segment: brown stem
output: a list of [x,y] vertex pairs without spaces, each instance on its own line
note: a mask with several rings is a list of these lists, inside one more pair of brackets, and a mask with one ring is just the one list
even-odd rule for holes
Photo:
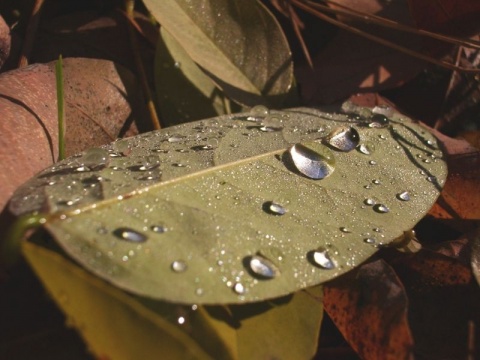
[[28,26],[27,27],[24,42],[19,59],[18,66],[20,68],[28,65],[29,61],[28,62],[33,45],[39,23],[41,10],[44,0],[35,0]]

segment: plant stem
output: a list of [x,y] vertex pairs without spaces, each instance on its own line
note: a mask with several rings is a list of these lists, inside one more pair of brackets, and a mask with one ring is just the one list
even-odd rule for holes
[[60,55],[55,67],[57,98],[58,120],[58,160],[63,160],[65,157],[65,119],[64,98],[63,75],[63,65],[62,56]]

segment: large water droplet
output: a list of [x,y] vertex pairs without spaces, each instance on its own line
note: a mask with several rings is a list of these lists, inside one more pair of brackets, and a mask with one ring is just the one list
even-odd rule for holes
[[389,208],[386,205],[382,204],[376,204],[373,208],[376,212],[381,213],[387,213],[389,212]]
[[292,146],[289,150],[290,155],[294,164],[300,173],[312,179],[322,179],[332,174],[335,167],[335,159],[332,152],[326,147],[318,143],[311,142],[303,144],[299,143]]
[[250,111],[250,113],[254,116],[266,117],[269,113],[269,109],[265,106],[261,105],[257,105],[253,107],[252,107]]
[[321,247],[309,253],[307,256],[311,261],[313,264],[318,266],[322,268],[323,269],[332,269],[336,267],[335,263],[331,258],[327,249]]
[[399,193],[396,195],[397,199],[404,201],[409,201],[410,199],[410,194],[406,191]]
[[128,156],[129,155],[131,151],[131,147],[128,140],[123,139],[119,139],[121,140],[118,140],[113,143],[113,147],[116,152],[124,156]]
[[263,210],[267,212],[268,213],[275,215],[283,215],[288,211],[283,206],[277,203],[270,201],[268,201],[263,204]]
[[177,261],[173,261],[171,265],[171,268],[174,272],[179,273],[183,272],[187,270],[187,264],[182,260],[175,260]]
[[341,151],[347,152],[353,150],[359,143],[360,137],[356,129],[352,127],[340,127],[335,129],[327,135],[325,139],[328,144],[337,149]]
[[91,148],[85,152],[81,159],[82,165],[87,167],[91,170],[103,168],[103,167],[107,166],[110,159],[108,151],[104,149],[100,148]]
[[269,260],[261,256],[256,255],[245,258],[244,261],[248,270],[256,277],[260,279],[272,279],[278,275],[278,271],[275,265]]
[[114,230],[113,233],[116,237],[120,238],[120,239],[132,242],[144,242],[148,239],[147,236],[137,231],[130,228],[125,227],[121,227]]
[[277,116],[273,115],[269,115],[262,121],[262,125],[260,128],[261,131],[266,132],[272,132],[279,131],[283,129],[280,118]]

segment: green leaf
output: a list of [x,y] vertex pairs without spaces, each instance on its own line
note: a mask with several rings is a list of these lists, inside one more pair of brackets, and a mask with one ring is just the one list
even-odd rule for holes
[[251,106],[262,103],[271,106],[280,104],[290,90],[293,79],[293,69],[289,47],[281,28],[272,14],[257,0],[203,0],[199,1],[177,0],[145,0],[145,4],[153,15],[183,48],[193,61],[206,71],[221,89],[233,100],[245,105]]
[[[188,304],[242,303],[279,297],[331,279],[355,267],[376,252],[379,246],[386,245],[414,226],[429,209],[437,197],[446,177],[446,165],[434,137],[423,128],[396,114],[388,121],[378,122],[378,116],[359,118],[302,108],[262,115],[256,113],[221,117],[185,124],[114,143],[104,149],[94,149],[49,168],[17,192],[11,203],[11,211],[19,214],[49,209],[45,226],[67,253],[87,269],[123,289],[143,296]],[[316,166],[328,175],[321,180],[310,178],[296,168]],[[359,146],[347,152],[357,141]]]
[[173,37],[162,27],[157,47],[155,59],[155,83],[162,117],[169,125],[226,114],[227,110],[226,105],[227,99],[208,76],[196,65]]

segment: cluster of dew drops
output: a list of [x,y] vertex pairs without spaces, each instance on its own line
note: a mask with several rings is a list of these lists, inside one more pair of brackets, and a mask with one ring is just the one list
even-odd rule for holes
[[[374,146],[370,142],[361,143],[358,131],[353,126],[341,126],[334,129],[320,141],[308,143],[296,143],[287,150],[297,172],[309,179],[320,180],[331,175],[335,169],[335,157],[331,149],[343,152],[349,152],[355,149],[366,155],[370,155],[374,150]],[[259,252],[253,255],[246,256],[242,261],[249,274],[258,279],[265,280],[272,280],[281,274],[274,261]],[[249,117],[244,120],[259,122],[259,130],[267,133],[282,130],[281,120],[275,115],[270,115],[269,110],[263,106],[257,106],[252,109]],[[331,256],[327,247],[320,247],[305,254],[308,261],[318,268],[328,270],[334,269],[339,265]],[[142,243],[148,240],[148,236],[142,233],[127,227],[117,228],[113,233],[117,238],[134,243]],[[289,210],[281,204],[274,201],[267,201],[262,204],[262,210],[273,216],[285,216]],[[370,117],[369,127],[376,128],[384,127],[388,125],[387,115],[390,110],[382,108]],[[85,166],[102,163],[108,160],[108,154],[96,151],[88,155],[84,160]],[[371,207],[377,213],[384,214],[389,212],[389,208],[385,204],[377,203],[372,199],[368,198],[364,200],[364,205]],[[183,273],[189,268],[187,262],[181,259],[177,259],[170,264],[171,271],[175,273]],[[232,291],[241,296],[248,290],[241,282],[230,283]],[[154,225],[149,229],[158,234],[166,233],[168,229],[162,225]],[[396,198],[400,201],[410,201],[410,194],[406,191],[397,193]],[[371,237],[366,237],[363,242],[376,246],[376,240]],[[149,170],[154,169],[157,164],[153,163],[145,165]],[[340,231],[347,233],[351,231],[345,227],[340,227]],[[196,295],[203,295],[203,289],[197,288]],[[378,180],[372,180],[373,185],[381,184]],[[370,165],[375,165],[375,161],[370,161]],[[380,232],[380,228],[374,230]]]

